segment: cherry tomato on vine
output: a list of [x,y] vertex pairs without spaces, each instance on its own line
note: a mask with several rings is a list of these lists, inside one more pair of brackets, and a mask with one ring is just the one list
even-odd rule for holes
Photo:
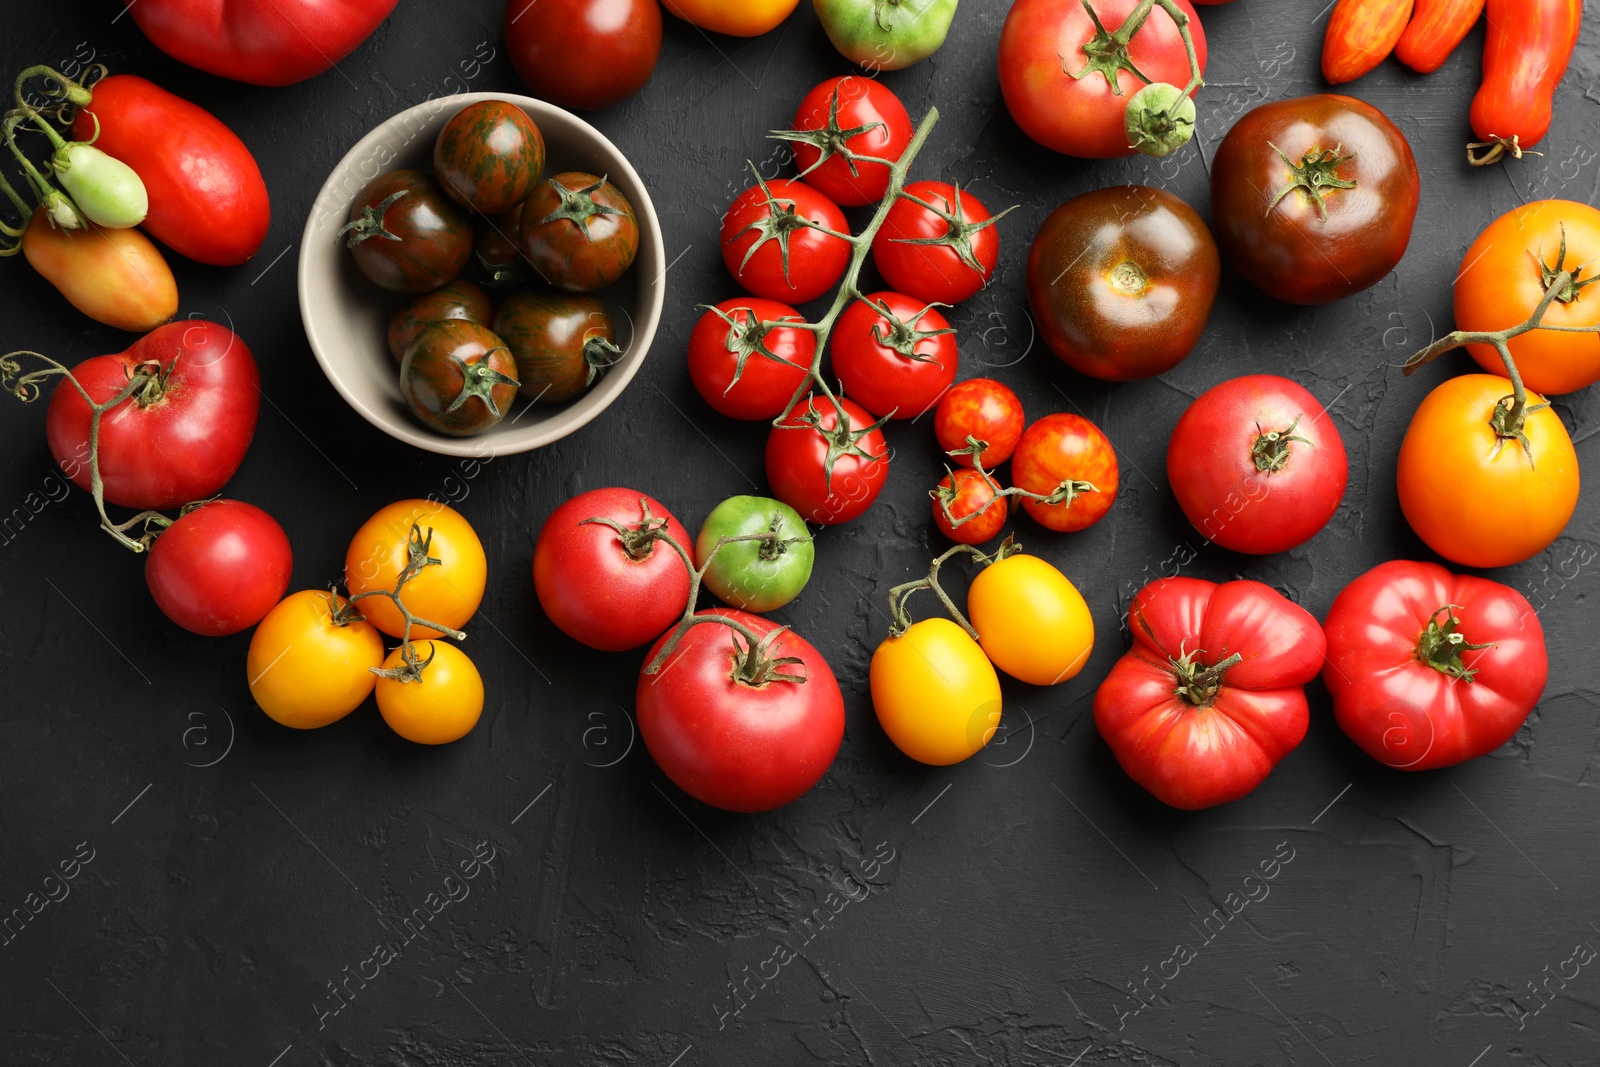
[[849,234],[848,222],[836,203],[804,182],[783,179],[763,180],[737,195],[723,218],[720,234],[723,262],[740,285],[754,295],[795,304],[815,299],[832,290],[844,275],[851,257],[851,244],[835,234]]
[[484,214],[494,216],[523,202],[542,174],[547,152],[541,131],[521,107],[505,100],[480,100],[465,105],[441,127],[433,148],[433,172],[447,195],[456,202]]
[[494,319],[494,332],[504,341],[514,358],[520,394],[530,399],[550,403],[562,403],[581,395],[624,354],[616,342],[615,324],[601,299],[587,294],[567,294],[522,290],[503,301]]
[[458,319],[488,327],[493,319],[493,306],[490,297],[479,286],[459,278],[434,291],[415,295],[404,301],[391,317],[388,332],[389,350],[397,362],[403,361],[406,350],[428,325],[445,320]]
[[886,638],[874,652],[869,669],[869,684],[876,714],[888,737],[904,754],[922,763],[941,767],[968,759],[987,744],[1000,723],[1003,696],[995,669],[980,647],[957,623],[940,616],[914,622],[903,634]]
[[[351,596],[373,590],[392,590],[411,557],[413,524],[425,540],[432,530],[426,553],[441,563],[424,567],[407,582],[400,594],[408,610],[415,616],[456,629],[462,629],[481,603],[486,583],[486,556],[476,533],[463,515],[443,503],[411,498],[393,503],[379,510],[356,532],[345,557],[345,584]],[[360,601],[357,609],[383,633],[398,638],[404,635],[404,617],[388,597],[371,596]],[[416,625],[410,635],[413,640],[440,637],[440,631]]]
[[323,590],[301,590],[281,600],[261,621],[251,638],[245,669],[249,688],[260,709],[280,724],[297,729],[321,728],[344,717],[360,705],[373,690],[378,678],[371,670],[382,666],[385,656],[382,639],[374,626],[359,617],[341,625],[332,615],[345,606],[345,600]]
[[[978,459],[986,469],[993,469],[1011,458],[1025,428],[1025,417],[1021,401],[1009,387],[993,379],[977,378],[954,384],[942,397],[935,411],[934,428],[939,447],[948,454],[967,448],[969,436],[987,445]],[[965,467],[973,466],[973,456],[966,454],[950,456],[956,464]]]
[[846,394],[874,415],[903,419],[916,419],[937,404],[956,377],[959,352],[952,327],[935,306],[886,290],[854,301],[837,318],[830,341],[832,364]]
[[1024,498],[1021,505],[1034,520],[1049,529],[1064,532],[1079,531],[1099,521],[1112,506],[1119,486],[1119,471],[1114,449],[1105,434],[1089,420],[1071,413],[1057,413],[1042,417],[1025,430],[1012,459],[1012,483],[1027,492],[1048,497],[1071,486],[1071,497],[1052,504]]
[[[656,499],[626,488],[604,488],[581,493],[554,510],[539,531],[533,558],[533,576],[538,599],[545,613],[560,630],[581,643],[607,652],[633,649],[659,636],[684,613],[690,590],[690,574],[682,556],[653,532],[669,535],[686,553],[693,550],[688,532]],[[603,522],[585,522],[595,517],[621,526],[622,532]]]
[[[815,352],[816,333],[784,322],[803,323],[798,311],[785,304],[757,297],[725,300],[706,310],[691,332],[688,345],[688,369],[695,388],[711,407],[729,417],[747,420],[769,420],[778,416],[806,379]],[[766,329],[759,324],[764,322],[777,324]]]
[[352,205],[348,224],[339,231],[360,269],[372,282],[386,289],[410,294],[438,289],[459,275],[470,259],[474,231],[469,213],[446,194],[432,175],[418,170],[399,169],[380,174],[366,185]]
[[[749,638],[719,623],[699,623],[682,634],[663,671],[639,676],[636,699],[640,735],[655,762],[680,789],[704,803],[736,813],[766,811],[791,803],[809,791],[827,772],[842,742],[845,720],[843,696],[833,672],[821,654],[799,635],[762,617],[729,608],[713,608],[697,614],[733,619],[754,633],[760,643],[752,647]],[[651,649],[646,665],[663,649],[668,634]],[[792,657],[800,662],[777,662]]]
[[566,292],[589,292],[603,287],[619,279],[633,264],[639,245],[639,228],[634,208],[624,194],[605,178],[590,173],[570,171],[558,173],[541,181],[522,204],[518,233],[522,254],[547,283]]
[[935,181],[921,181],[908,184],[888,213],[871,246],[874,263],[890,288],[928,303],[956,304],[979,292],[993,276],[998,261],[999,237],[994,224],[1012,208],[993,216],[977,197],[956,185]]
[[982,569],[974,578],[968,590],[968,617],[980,634],[980,646],[996,667],[1021,681],[1040,686],[1054,685],[1072,678],[1081,671],[1094,647],[1094,627],[1091,613],[1081,593],[1057,568],[1037,557],[1016,552]]
[[501,422],[518,390],[518,363],[504,341],[488,328],[470,321],[451,319],[427,325],[406,350],[400,372],[400,390],[414,416],[429,428],[453,437],[480,434]]
[[[380,713],[391,729],[402,737],[417,744],[438,745],[456,741],[471,731],[481,716],[485,695],[481,675],[469,657],[453,644],[442,640],[415,641],[412,648],[419,661],[426,661],[418,678],[403,680],[380,676],[376,684],[376,698]],[[404,666],[402,646],[393,650],[384,663],[384,669],[393,670]]]
[[664,34],[659,4],[652,0],[509,0],[506,11],[505,33],[508,55],[519,77],[535,96],[572,109],[604,109],[634,95],[648,82],[657,64]]
[[855,76],[831,78],[813,88],[801,101],[786,139],[793,142],[799,177],[841,206],[861,206],[878,202],[886,194],[891,172],[886,164],[855,160],[859,156],[898,162],[913,136],[913,126],[904,105],[892,91],[877,80]]
[[814,396],[795,407],[783,424],[770,430],[765,451],[765,468],[774,496],[795,508],[807,521],[827,525],[849,522],[867,511],[882,490],[888,474],[889,450],[880,427],[864,409],[847,398],[838,398],[845,417],[842,425],[835,405],[826,396]]
[[936,526],[943,535],[956,543],[978,545],[988,542],[1002,531],[1008,516],[1008,498],[999,496],[994,486],[977,471],[966,468],[957,468],[942,478],[932,493],[932,514]]
[[292,574],[292,549],[280,525],[266,512],[250,504],[231,500],[212,500],[184,513],[157,537],[146,558],[145,579],[158,606],[167,617],[185,629],[204,636],[223,636],[239,632],[259,622],[282,597]]
[[[759,613],[769,612],[790,603],[800,594],[811,576],[814,560],[814,546],[806,524],[792,507],[775,499],[752,496],[734,496],[720,503],[707,517],[695,542],[694,553],[697,566],[706,567],[702,583],[715,595],[737,609]],[[778,535],[775,541],[731,541],[716,549],[719,539],[770,533]]]

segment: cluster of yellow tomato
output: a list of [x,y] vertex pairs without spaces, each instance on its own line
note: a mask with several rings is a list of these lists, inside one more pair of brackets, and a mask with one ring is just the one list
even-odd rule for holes
[[870,689],[879,720],[891,740],[907,755],[923,763],[942,766],[964,761],[985,746],[998,727],[1003,698],[996,667],[1020,681],[1046,687],[1075,677],[1090,657],[1094,640],[1093,618],[1082,595],[1061,571],[1039,557],[1017,553],[987,565],[972,581],[967,596],[967,615],[979,639],[948,618],[934,617],[913,623],[903,633],[886,638],[875,651],[870,666]]
[[[253,697],[266,714],[283,725],[305,730],[326,726],[346,716],[375,691],[382,718],[400,736],[420,744],[443,744],[459,739],[471,730],[481,715],[485,695],[481,676],[472,661],[437,629],[414,625],[407,636],[405,614],[381,591],[393,591],[412,558],[414,526],[425,539],[430,562],[406,580],[399,595],[413,616],[459,631],[479,608],[486,585],[486,557],[480,540],[465,518],[446,504],[416,499],[396,502],[378,511],[356,532],[345,557],[345,584],[356,612],[345,611],[348,601],[330,590],[302,590],[289,595],[269,612],[253,634],[247,658],[247,677]],[[380,676],[375,670],[398,671],[406,665],[403,642],[386,655],[382,635],[410,640],[415,660],[424,664],[415,676]]]

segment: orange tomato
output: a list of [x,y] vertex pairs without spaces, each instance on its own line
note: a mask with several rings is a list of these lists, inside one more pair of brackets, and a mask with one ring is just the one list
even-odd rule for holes
[[1321,64],[1325,79],[1333,85],[1354,80],[1375,68],[1392,52],[1405,30],[1413,12],[1413,0],[1338,0],[1327,27]]
[[[1467,251],[1455,289],[1454,310],[1458,330],[1493,333],[1525,322],[1546,291],[1545,269],[1555,269],[1565,233],[1566,254],[1561,263],[1580,285],[1596,277],[1595,263],[1600,263],[1600,210],[1571,200],[1543,200],[1517,207],[1490,224]],[[1574,391],[1600,380],[1600,334],[1535,330],[1510,340],[1509,348],[1528,389],[1552,395]],[[1600,286],[1583,286],[1568,300],[1559,295],[1549,306],[1542,322],[1551,326],[1588,327],[1600,325]],[[1485,371],[1505,376],[1503,361],[1491,345],[1472,345],[1467,350]]]
[[662,6],[673,15],[705,30],[740,37],[758,36],[775,28],[795,9],[799,0],[663,0]]
[[175,276],[156,246],[138,229],[106,229],[90,224],[83,230],[62,230],[52,224],[43,205],[34,214],[22,238],[22,250],[29,264],[52,284],[83,314],[112,327],[143,335],[175,317],[179,301]]
[[[1520,562],[1542,551],[1560,535],[1574,511],[1580,491],[1577,455],[1562,420],[1547,406],[1526,416],[1527,452],[1517,440],[1499,437],[1490,422],[1497,403],[1511,392],[1506,379],[1492,375],[1468,374],[1444,381],[1426,397],[1412,419],[1399,453],[1397,487],[1404,516],[1418,536],[1439,555],[1462,565],[1483,568],[1505,566]],[[1545,403],[1543,397],[1528,391],[1528,407]]]
[[[450,743],[466,735],[478,723],[484,703],[484,689],[480,673],[470,659],[455,646],[443,641],[423,641],[413,643],[414,655],[428,664],[422,668],[420,678],[403,681],[387,677],[378,678],[375,698],[384,721],[398,734],[413,743],[434,745]],[[403,648],[395,648],[384,663],[386,670],[403,666]]]
[[[463,628],[481,603],[486,583],[486,557],[480,541],[468,521],[448,505],[414,498],[385,506],[363,525],[350,544],[345,561],[345,582],[351,596],[374,590],[392,590],[409,557],[409,539],[413,523],[420,527],[424,537],[433,530],[429,556],[441,562],[425,567],[402,588],[401,596],[412,615],[456,629]],[[361,600],[356,608],[382,632],[392,637],[403,637],[404,617],[391,600],[375,595]],[[439,630],[420,626],[412,629],[411,640],[441,637]]]

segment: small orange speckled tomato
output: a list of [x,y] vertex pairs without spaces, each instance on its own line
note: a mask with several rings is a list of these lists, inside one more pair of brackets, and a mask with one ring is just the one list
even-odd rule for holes
[[[423,641],[412,644],[417,657],[427,665],[421,669],[420,678],[403,680],[380,676],[376,687],[379,710],[387,724],[400,736],[415,743],[434,745],[454,742],[469,733],[480,718],[484,700],[484,689],[481,676],[472,661],[454,645],[443,641]],[[401,648],[396,648],[384,663],[386,670],[404,666]]]
[[[475,531],[460,513],[441,503],[413,498],[390,504],[371,517],[352,539],[345,561],[345,583],[352,596],[372,590],[392,590],[410,558],[414,525],[428,542],[427,555],[441,562],[423,567],[403,587],[401,596],[412,615],[456,629],[462,628],[480,605],[486,584],[486,557]],[[392,637],[404,637],[404,617],[390,599],[374,595],[359,602],[359,611],[381,631]],[[413,640],[443,636],[438,630],[417,626],[410,635]]]
[[340,625],[332,616],[346,601],[319,590],[303,590],[286,597],[263,618],[252,636],[247,658],[246,675],[253,698],[267,715],[283,725],[299,729],[319,728],[341,719],[364,701],[378,680],[372,671],[384,661],[382,640],[374,626],[358,618]]
[[944,536],[957,543],[979,545],[991,540],[1002,531],[1008,515],[1008,498],[999,496],[993,485],[976,470],[956,469],[944,477],[932,493],[932,513],[936,526]]
[[1023,507],[1035,521],[1049,529],[1064,532],[1079,531],[1099,521],[1111,507],[1119,486],[1119,469],[1114,450],[1107,436],[1089,420],[1071,413],[1057,413],[1042,417],[1026,429],[1012,459],[1012,481],[1015,486],[1039,496],[1062,495],[1062,499],[1053,504],[1024,498]]

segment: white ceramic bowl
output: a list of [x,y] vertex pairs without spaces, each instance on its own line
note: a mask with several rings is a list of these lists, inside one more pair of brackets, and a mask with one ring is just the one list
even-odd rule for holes
[[[478,92],[433,99],[396,114],[363,137],[335,167],[316,198],[302,238],[298,270],[299,301],[305,330],[314,354],[332,385],[362,417],[397,439],[436,453],[479,457],[527,451],[551,443],[590,422],[623,391],[643,361],[654,337],[663,307],[664,248],[658,216],[638,174],[616,147],[591,125],[559,107],[525,96]],[[596,294],[616,311],[616,330],[625,354],[583,396],[565,404],[538,404],[519,399],[502,422],[484,434],[460,439],[426,428],[412,416],[399,390],[397,371],[386,341],[387,322],[404,295],[381,290],[363,275],[337,235],[361,189],[381,172],[408,167],[431,172],[433,145],[440,128],[466,104],[491,98],[520,105],[540,129],[547,146],[547,173],[576,169],[608,176],[634,206],[641,236],[634,266],[622,279]]]

